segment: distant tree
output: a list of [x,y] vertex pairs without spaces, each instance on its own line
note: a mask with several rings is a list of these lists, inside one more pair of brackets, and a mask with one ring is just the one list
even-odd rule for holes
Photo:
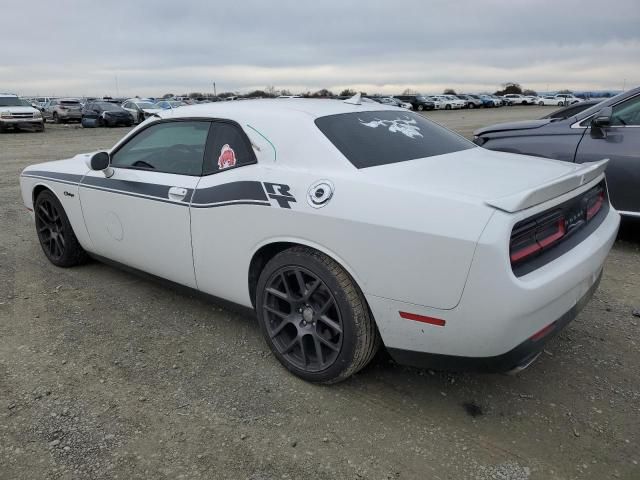
[[264,91],[266,92],[267,96],[271,97],[275,97],[279,94],[278,93],[276,89],[273,85],[269,85],[271,86],[267,86]]
[[355,95],[357,93],[353,90],[348,88],[340,92],[340,96],[348,96],[350,97]]
[[191,99],[195,99],[200,98],[204,96],[202,93],[198,92],[192,92],[188,94],[188,97]]
[[443,93],[447,95],[456,95],[456,93],[454,89],[450,88],[446,88]]
[[529,89],[525,89],[523,92],[524,95],[529,96],[537,96],[537,92],[533,90]]
[[237,93],[231,92],[223,92],[219,94],[218,93],[218,97],[223,98],[231,97],[233,96],[237,96]]
[[404,95],[413,95],[419,93],[415,90],[410,88],[406,88],[402,93]]
[[290,90],[286,89],[282,89],[279,93],[280,95],[287,96],[291,96],[293,95]]
[[262,90],[255,90],[245,95],[246,98],[262,98],[269,97],[269,95],[266,91]]
[[167,93],[163,95],[162,98],[165,99],[169,98],[173,98],[175,96],[171,93]]
[[326,97],[333,97],[334,95],[332,92],[325,88],[323,88],[313,93],[311,96],[315,98]]
[[496,95],[515,94],[523,94],[522,87],[517,83],[509,82],[502,85],[503,89],[495,92]]
[[557,92],[560,94],[573,94],[573,91],[572,91],[568,89],[564,89]]

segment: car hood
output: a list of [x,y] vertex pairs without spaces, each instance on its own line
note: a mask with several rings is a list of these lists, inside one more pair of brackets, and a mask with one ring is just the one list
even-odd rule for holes
[[155,114],[164,110],[165,109],[157,108],[143,108],[142,111],[149,114]]
[[485,204],[496,199],[535,189],[539,186],[568,175],[580,168],[577,164],[529,156],[487,150],[479,147],[453,153],[363,169],[359,171],[372,182],[392,187],[445,196],[454,196],[458,199],[465,199],[470,202]]
[[33,113],[37,111],[39,111],[32,107],[22,106],[0,106],[0,111],[8,111],[12,113]]
[[478,136],[486,133],[517,130],[535,129],[546,125],[552,122],[552,119],[539,119],[535,120],[528,120],[496,124],[478,129],[479,130],[474,131],[474,135]]

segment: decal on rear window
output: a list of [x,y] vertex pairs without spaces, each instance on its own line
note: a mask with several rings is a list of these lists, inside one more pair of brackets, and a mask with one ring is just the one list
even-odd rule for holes
[[320,130],[347,159],[357,168],[366,168],[419,159],[455,152],[476,147],[473,143],[416,113],[393,110],[372,111],[374,110],[330,115],[317,118],[314,122]]
[[234,167],[236,164],[236,158],[234,150],[228,144],[224,144],[221,150],[220,155],[218,159],[218,168],[221,170],[227,168]]
[[396,133],[400,133],[410,138],[419,137],[423,137],[417,124],[416,120],[406,117],[404,119],[400,118],[389,120],[382,120],[377,118],[369,122],[366,122],[359,118],[360,124],[367,127],[374,128],[381,126],[388,127],[389,132]]

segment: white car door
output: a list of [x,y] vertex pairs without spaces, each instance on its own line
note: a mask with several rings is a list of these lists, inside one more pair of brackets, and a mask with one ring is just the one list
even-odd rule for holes
[[102,171],[91,171],[82,180],[79,193],[85,222],[95,254],[155,275],[197,289],[192,257],[189,204],[202,173],[203,160],[210,122],[197,120],[158,121],[135,133],[127,141],[111,152],[111,166],[115,172],[107,179]]
[[[257,162],[257,158],[251,143],[243,129],[235,122],[221,120],[213,122],[205,159],[203,175],[193,197],[191,207],[193,258],[198,286],[201,291],[244,305],[250,305],[247,278],[251,251],[255,248],[258,236],[264,233],[272,213],[269,207],[288,208],[293,198],[286,186],[276,182],[283,182],[281,177],[273,178],[269,170]],[[265,143],[258,155],[271,155],[271,148]]]

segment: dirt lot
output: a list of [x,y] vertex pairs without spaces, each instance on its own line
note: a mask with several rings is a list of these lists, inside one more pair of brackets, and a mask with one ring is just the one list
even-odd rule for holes
[[[69,270],[56,269],[42,255],[31,221],[19,198],[18,175],[25,165],[111,146],[127,129],[86,130],[53,125],[44,133],[0,134],[0,479],[193,479],[531,479],[640,478],[640,319],[632,314],[633,309],[640,309],[640,227],[626,223],[607,263],[599,292],[577,319],[548,346],[537,363],[519,376],[445,374],[400,367],[384,356],[348,382],[330,387],[312,386],[286,373],[270,354],[253,319],[97,262]],[[515,107],[492,110],[429,113],[430,117],[469,136],[475,127],[516,118],[536,118],[550,110],[540,107]]]

